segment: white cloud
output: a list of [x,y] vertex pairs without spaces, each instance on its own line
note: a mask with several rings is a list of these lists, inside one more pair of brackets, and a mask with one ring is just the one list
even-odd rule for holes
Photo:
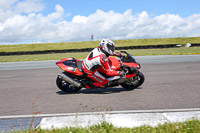
[[15,7],[15,12],[20,13],[26,13],[37,12],[41,11],[44,7],[44,6],[41,2],[41,0],[24,0],[24,1],[17,3],[17,5]]
[[0,0],[0,23],[8,18],[8,17],[13,16],[12,5],[16,3],[18,0]]
[[83,41],[90,40],[90,37],[93,33],[95,40],[99,40],[103,38],[122,39],[145,38],[171,37],[184,36],[200,36],[200,14],[194,14],[186,18],[181,17],[177,14],[163,14],[159,16],[154,16],[150,15],[145,11],[136,14],[132,14],[132,11],[129,9],[122,13],[118,13],[113,11],[105,12],[101,10],[98,10],[88,16],[82,16],[80,15],[74,16],[72,20],[70,21],[65,20],[65,17],[70,15],[70,13],[65,13],[64,9],[60,4],[55,5],[55,11],[45,16],[40,12],[45,7],[40,0],[26,0],[22,1],[16,0],[0,0],[0,43],[18,43],[30,41],[48,42],[49,41],[63,42],[70,41]]
[[80,23],[78,24],[82,23],[86,23],[87,21],[87,17],[78,15],[74,17],[72,21],[74,23]]
[[64,11],[63,7],[58,4],[55,6],[55,9],[57,11],[53,13],[48,15],[47,18],[48,19],[53,20],[63,18],[64,12]]
[[3,10],[7,9],[10,9],[12,5],[18,1],[19,0],[1,0],[0,3],[0,9],[5,9]]

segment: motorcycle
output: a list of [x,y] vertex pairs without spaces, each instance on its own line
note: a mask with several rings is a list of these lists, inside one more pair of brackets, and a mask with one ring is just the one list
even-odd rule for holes
[[[121,85],[124,88],[128,90],[132,90],[142,85],[145,79],[144,74],[140,71],[139,71],[141,67],[140,63],[137,62],[134,57],[125,51],[121,51],[119,52],[119,56],[113,57],[115,56],[109,56],[108,58],[108,62],[112,70],[117,71],[121,71],[123,70],[125,74],[122,76],[117,76],[109,77],[105,75],[104,69],[100,67],[98,71],[109,80],[108,84],[105,88],[117,86]],[[67,93],[72,93],[77,92],[87,85],[92,84],[90,83],[95,82],[87,77],[87,76],[88,75],[83,72],[82,67],[82,60],[80,59],[70,58],[66,58],[56,62],[57,66],[61,68],[64,72],[63,72],[57,76],[56,83],[58,88],[63,91]],[[127,54],[125,55],[122,54]]]

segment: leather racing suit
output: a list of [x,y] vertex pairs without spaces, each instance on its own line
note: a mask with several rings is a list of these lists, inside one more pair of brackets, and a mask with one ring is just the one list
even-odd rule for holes
[[[121,75],[121,72],[119,71],[113,71],[110,67],[108,61],[108,55],[107,55],[104,53],[102,51],[100,47],[96,47],[98,48],[93,49],[89,54],[83,61],[82,65],[83,71],[88,75],[86,76],[96,82],[93,82],[93,86],[100,87],[105,87],[105,86],[108,82],[108,80],[98,72],[98,68],[102,67],[105,71],[107,76],[112,76]],[[86,86],[86,88],[90,88],[92,87]]]

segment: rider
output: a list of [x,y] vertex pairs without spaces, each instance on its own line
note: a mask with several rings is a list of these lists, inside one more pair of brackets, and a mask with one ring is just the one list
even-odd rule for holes
[[121,76],[125,73],[122,71],[113,71],[110,67],[108,62],[108,58],[107,57],[111,55],[118,55],[118,53],[114,53],[115,47],[115,43],[110,39],[104,39],[100,42],[100,46],[92,50],[89,54],[83,61],[82,65],[83,71],[88,75],[86,76],[96,82],[91,83],[93,84],[91,85],[87,85],[86,88],[99,87],[104,87],[108,84],[108,80],[98,72],[98,68],[103,67],[103,68],[105,71],[107,76],[115,76],[119,75]]

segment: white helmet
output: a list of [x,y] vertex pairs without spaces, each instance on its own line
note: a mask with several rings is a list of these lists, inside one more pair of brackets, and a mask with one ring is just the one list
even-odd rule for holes
[[103,39],[100,43],[100,47],[102,50],[104,52],[109,55],[112,55],[114,52],[115,48],[115,44],[113,40],[109,39]]

